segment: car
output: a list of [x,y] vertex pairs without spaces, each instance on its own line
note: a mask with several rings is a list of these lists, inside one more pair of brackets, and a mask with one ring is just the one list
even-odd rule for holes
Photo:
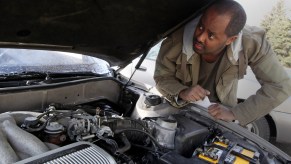
[[[285,130],[291,125],[291,119],[287,119],[291,117],[291,97],[290,97],[280,105],[273,110],[267,115],[245,126],[250,131],[258,135],[268,141],[273,140],[277,142],[286,143],[291,143],[291,133]],[[129,78],[133,74],[131,80],[136,83],[148,89],[155,87],[155,82],[153,78],[155,67],[155,62],[161,45],[161,41],[151,49],[143,62],[140,68],[135,71],[135,66],[141,57],[135,59],[127,66],[123,69],[120,73]],[[238,87],[237,98],[238,96],[238,102],[242,102],[250,96],[255,94],[257,90],[261,87],[250,67],[248,67],[247,72],[243,79],[239,80]],[[286,67],[286,71],[291,78],[291,69]],[[153,89],[157,95],[158,94],[156,89]]]
[[105,163],[109,164],[120,163],[198,163],[225,163],[233,161],[247,163],[291,163],[291,157],[270,143],[236,124],[213,119],[203,107],[193,104],[178,109],[172,106],[162,97],[135,84],[119,73],[121,69],[141,54],[147,54],[151,47],[192,18],[196,17],[199,12],[213,1],[209,0],[201,1],[196,0],[175,2],[167,1],[91,1],[85,0],[41,1],[18,1],[10,0],[1,2],[0,9],[1,20],[0,55],[1,62],[0,73],[0,163]]

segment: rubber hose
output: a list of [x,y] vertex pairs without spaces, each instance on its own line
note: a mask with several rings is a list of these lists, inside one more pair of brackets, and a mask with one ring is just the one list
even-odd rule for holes
[[9,142],[14,150],[21,153],[28,154],[29,156],[33,156],[49,151],[49,148],[39,139],[35,136],[23,130],[16,125],[16,124],[9,120],[5,120],[2,124],[3,128],[3,132],[5,133],[7,137]]
[[14,163],[18,161],[19,159],[16,153],[8,142],[7,138],[6,137],[3,133],[1,129],[0,130],[0,158],[1,156],[0,160],[0,164]]

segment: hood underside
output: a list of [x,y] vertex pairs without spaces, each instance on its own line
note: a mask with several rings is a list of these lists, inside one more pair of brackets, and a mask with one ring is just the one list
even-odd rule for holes
[[126,0],[47,0],[34,0],[18,1],[11,0],[0,2],[0,47],[19,47],[60,50],[83,53],[105,59],[113,65],[121,65],[130,61],[145,51],[147,47],[160,40],[173,30],[183,24],[188,19],[192,17],[212,0],[182,0],[178,1],[170,0],[136,0],[132,1]]

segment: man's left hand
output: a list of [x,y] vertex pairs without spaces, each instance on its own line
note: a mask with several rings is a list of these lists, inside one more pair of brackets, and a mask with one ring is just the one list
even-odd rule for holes
[[220,104],[213,104],[208,107],[208,113],[216,119],[224,120],[225,121],[229,121],[227,122],[235,120],[235,117],[232,111],[226,107]]

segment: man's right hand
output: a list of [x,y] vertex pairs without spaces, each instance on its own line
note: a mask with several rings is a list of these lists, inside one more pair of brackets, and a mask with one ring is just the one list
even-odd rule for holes
[[210,91],[207,90],[203,88],[199,85],[196,85],[196,86],[186,89],[182,90],[179,94],[179,98],[180,98],[186,101],[192,102],[200,100],[202,100],[208,95],[210,95]]

